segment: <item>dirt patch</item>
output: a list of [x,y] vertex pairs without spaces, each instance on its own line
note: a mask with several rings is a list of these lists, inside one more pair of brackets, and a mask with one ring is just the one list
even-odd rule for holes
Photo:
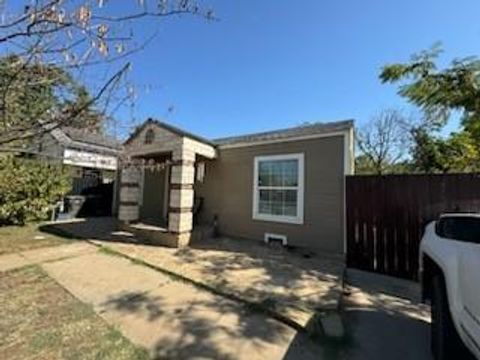
[[70,242],[67,238],[52,234],[43,232],[39,228],[39,224],[30,224],[23,226],[10,226],[0,227],[0,255],[35,249],[65,244]]
[[0,274],[0,358],[19,359],[28,359],[32,358],[53,359],[63,358],[74,359],[147,359],[146,351],[134,346],[117,331],[105,323],[101,318],[96,315],[91,307],[80,302],[48,276],[39,267],[33,266]]

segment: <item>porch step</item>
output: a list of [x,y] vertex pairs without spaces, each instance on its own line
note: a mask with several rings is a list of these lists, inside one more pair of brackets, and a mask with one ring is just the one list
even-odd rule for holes
[[147,244],[177,248],[187,246],[192,242],[199,242],[211,238],[213,235],[213,226],[196,226],[191,233],[181,234],[176,234],[169,232],[166,228],[140,223],[132,224],[120,223],[120,230],[126,231],[133,234],[143,242]]
[[169,247],[180,247],[178,236],[168,232],[165,228],[157,226],[149,225],[140,223],[132,224],[120,223],[120,229],[132,233],[136,237],[146,244],[153,245],[159,245]]

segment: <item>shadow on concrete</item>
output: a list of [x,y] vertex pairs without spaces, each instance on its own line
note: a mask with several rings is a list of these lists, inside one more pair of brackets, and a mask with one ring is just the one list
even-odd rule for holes
[[[270,247],[257,241],[232,239],[224,238],[210,239],[195,243],[188,248],[176,250],[174,255],[183,263],[201,264],[200,273],[202,277],[215,278],[215,282],[223,286],[235,285],[232,281],[242,281],[236,275],[241,274],[257,274],[251,277],[245,275],[244,281],[248,283],[248,287],[242,289],[244,295],[257,299],[263,299],[267,302],[289,304],[298,304],[303,307],[316,308],[322,308],[327,302],[336,305],[340,296],[340,285],[343,274],[344,263],[337,257],[314,255],[310,252],[307,258],[300,252],[278,247]],[[306,288],[308,281],[309,285],[322,284],[322,286],[313,286]]]
[[60,236],[74,240],[95,240],[109,242],[127,243],[147,245],[151,245],[148,240],[139,238],[128,232],[120,230],[119,222],[116,218],[110,217],[95,217],[93,218],[76,219],[65,221],[58,221],[44,224],[39,227],[40,231]]
[[320,342],[316,342],[303,333],[298,333],[276,321],[229,300],[216,297],[203,297],[193,298],[187,302],[180,300],[178,304],[173,304],[167,297],[145,293],[126,293],[111,299],[104,304],[105,309],[112,309],[127,314],[143,317],[150,322],[157,322],[164,325],[151,352],[153,359],[186,359],[195,358],[218,359],[235,359],[256,358],[269,359],[308,360],[328,358],[323,355],[326,348]]
[[[312,309],[330,307],[335,309],[341,295],[341,280],[343,275],[344,263],[337,257],[322,255],[282,248],[270,247],[256,241],[225,238],[217,238],[194,242],[189,248],[175,249],[167,249],[157,246],[151,246],[152,251],[170,256],[180,264],[195,264],[198,270],[194,280],[210,279],[209,284],[226,289],[240,295],[236,285],[241,281],[245,285],[240,290],[242,298],[270,304],[272,308],[278,304]],[[151,245],[127,232],[118,230],[118,221],[114,218],[97,218],[79,219],[75,221],[51,223],[41,227],[42,231],[53,233],[78,239],[90,239],[106,242]],[[155,266],[153,256],[139,259]]]
[[154,321],[165,314],[160,307],[161,298],[157,296],[153,297],[149,296],[148,293],[142,292],[129,292],[110,299],[103,305],[107,308],[112,309],[112,308],[118,311],[128,313],[135,313],[142,312],[148,319],[148,321]]
[[[282,347],[281,355],[264,358],[282,359],[430,359],[428,309],[413,300],[417,285],[374,276],[349,276],[352,293],[344,305],[342,314],[347,334],[345,338],[337,341],[325,338],[310,339],[304,332],[298,332],[254,309],[218,296],[206,300],[200,293],[187,302],[171,302],[161,290],[152,295],[148,293],[125,293],[109,300],[103,306],[127,314],[142,316],[150,322],[162,321],[165,326],[156,343],[153,352],[154,358],[188,359],[193,357],[219,359],[230,359],[239,358],[234,354],[249,351],[253,356],[269,345],[276,349]],[[314,306],[319,297],[326,298],[339,295],[337,287],[342,266],[336,259],[313,256],[304,257],[301,253],[293,253],[283,249],[274,249],[251,242],[222,238],[192,244],[191,248],[167,250],[181,263],[201,264],[199,279],[203,276],[215,277],[217,283],[227,287],[234,287],[234,282],[243,280],[231,275],[241,272],[259,271],[262,276],[246,277],[248,285],[242,296],[262,298],[274,306],[279,302],[289,304],[302,302]],[[91,239],[116,243],[140,243],[136,239],[116,230],[116,220],[109,218],[96,218],[83,221],[49,224],[42,227],[42,231],[70,234],[72,239]],[[317,296],[301,286],[306,279],[325,283],[326,287]],[[285,287],[285,292],[272,294],[277,287]],[[163,250],[158,247],[149,247],[148,252]],[[233,339],[244,339],[242,345]],[[174,300],[183,298],[179,293]]]

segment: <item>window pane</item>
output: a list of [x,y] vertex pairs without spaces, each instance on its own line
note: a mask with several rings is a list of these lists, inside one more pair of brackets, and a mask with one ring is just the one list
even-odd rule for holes
[[258,177],[259,175],[258,184],[260,186],[269,186],[269,175],[270,173],[271,163],[267,161],[261,161],[260,163],[259,161]]
[[298,161],[296,160],[290,160],[282,162],[283,178],[283,186],[298,186]]
[[271,210],[273,215],[283,215],[283,191],[279,190],[271,190],[271,203],[272,205]]
[[258,212],[261,214],[273,215],[288,216],[297,216],[297,190],[259,190],[259,207]]
[[277,187],[288,186],[298,186],[298,160],[269,160],[267,161],[260,161],[258,169],[258,185],[261,186]]
[[466,242],[480,244],[480,219],[476,217],[462,216],[456,216],[450,217],[444,216],[437,222],[436,231],[439,236],[449,239]]
[[296,216],[297,212],[297,191],[295,190],[287,190],[285,191],[284,210],[284,215],[291,216]]
[[272,161],[271,164],[271,171],[269,181],[269,186],[282,186],[282,165],[281,161]]
[[270,190],[260,190],[259,203],[259,210],[258,208],[259,213],[264,214],[271,214],[271,209],[270,194]]

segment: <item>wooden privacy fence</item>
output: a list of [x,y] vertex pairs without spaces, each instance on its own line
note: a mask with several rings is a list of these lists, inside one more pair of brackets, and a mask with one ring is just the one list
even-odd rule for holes
[[480,212],[480,174],[428,174],[422,175],[351,176],[346,178],[347,242],[347,263],[349,267],[415,280],[417,279],[419,246],[425,225],[442,213],[455,211],[468,212]]

